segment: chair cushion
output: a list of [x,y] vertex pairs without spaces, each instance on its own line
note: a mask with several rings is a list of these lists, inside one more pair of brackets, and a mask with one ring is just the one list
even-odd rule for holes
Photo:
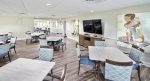
[[132,66],[132,70],[133,70],[137,69],[138,65],[139,64],[133,64]]
[[93,65],[97,64],[96,63],[95,61],[91,60],[90,60],[88,56],[81,56],[80,59],[80,64]]

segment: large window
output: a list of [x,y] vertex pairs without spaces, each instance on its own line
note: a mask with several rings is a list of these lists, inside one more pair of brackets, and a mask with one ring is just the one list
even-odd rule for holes
[[63,20],[57,19],[34,19],[34,27],[36,28],[40,28],[45,29],[46,28],[50,28],[50,31],[54,33],[63,33],[64,32],[63,27],[63,23],[64,25]]

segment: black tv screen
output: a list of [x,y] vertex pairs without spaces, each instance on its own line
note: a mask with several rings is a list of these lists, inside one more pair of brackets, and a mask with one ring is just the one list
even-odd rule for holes
[[94,20],[84,20],[83,22],[83,26],[84,32],[91,33],[99,34],[103,34],[103,30],[101,22],[101,19],[96,19]]

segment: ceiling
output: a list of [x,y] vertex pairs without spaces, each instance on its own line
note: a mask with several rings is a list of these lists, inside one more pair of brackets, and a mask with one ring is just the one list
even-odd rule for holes
[[98,2],[87,2],[84,0],[0,0],[0,15],[4,15],[19,16],[25,16],[42,17],[66,17],[79,15],[83,14],[96,12],[99,11],[103,11],[122,8],[138,5],[141,5],[150,3],[150,0],[104,0],[98,1],[100,0],[95,0]]

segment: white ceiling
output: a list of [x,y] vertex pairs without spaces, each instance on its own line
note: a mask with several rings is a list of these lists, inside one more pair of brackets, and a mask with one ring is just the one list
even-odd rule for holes
[[[38,17],[52,17],[52,15],[56,15],[56,17],[65,17],[79,15],[87,13],[90,13],[91,10],[95,12],[100,11],[102,11],[116,9],[127,7],[138,5],[141,5],[150,3],[150,0],[107,0],[100,2],[92,3],[88,3],[84,1],[86,0],[0,0],[0,15],[19,15],[23,16],[23,14],[18,14],[21,13],[26,13],[25,15],[29,16]],[[45,4],[49,3],[53,5],[48,6]]]

